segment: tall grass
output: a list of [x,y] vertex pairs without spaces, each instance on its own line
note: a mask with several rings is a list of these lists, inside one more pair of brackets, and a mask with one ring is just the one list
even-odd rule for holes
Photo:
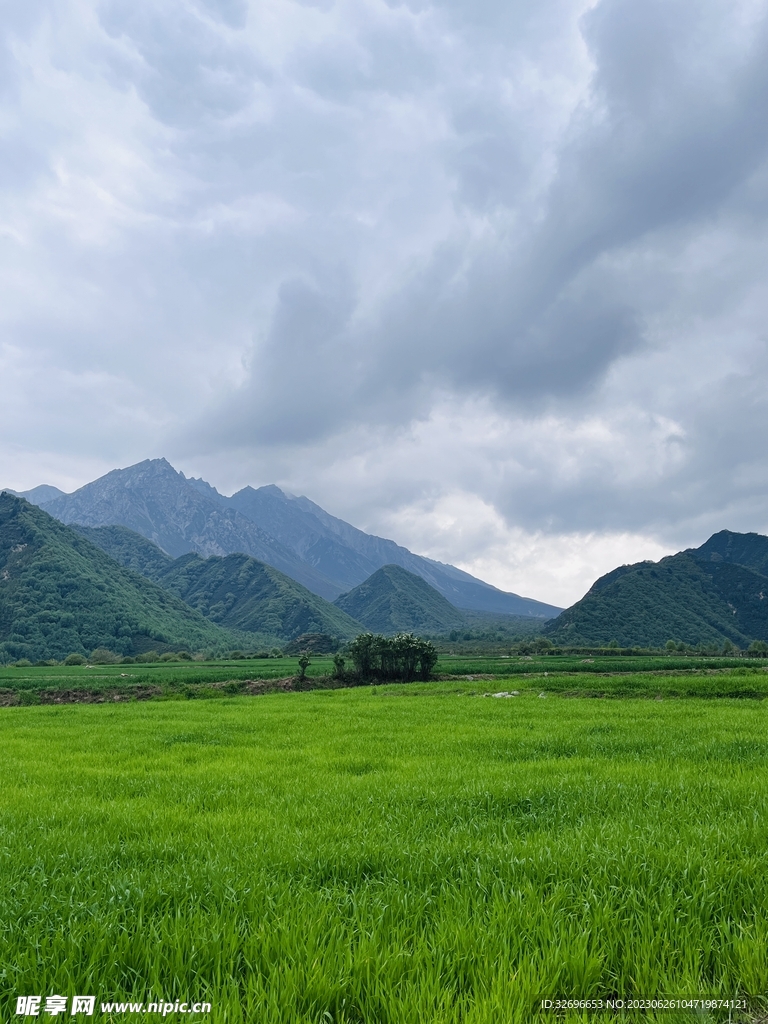
[[[538,1000],[548,996],[762,995],[768,988],[768,705],[750,701],[579,701],[529,696],[508,700],[423,691],[377,688],[181,703],[10,708],[0,714],[0,939],[3,1019],[13,1019],[16,994],[96,994],[99,1000],[208,999],[214,1021],[281,1024],[297,1022],[491,1024],[542,1019]],[[659,1019],[729,1019],[679,1014]]]

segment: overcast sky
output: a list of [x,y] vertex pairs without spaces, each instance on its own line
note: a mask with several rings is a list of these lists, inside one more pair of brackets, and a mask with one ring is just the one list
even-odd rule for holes
[[0,483],[20,490],[45,481],[69,490],[115,467],[158,456],[230,493],[244,484],[278,483],[354,523],[523,594],[565,606],[612,566],[698,544],[718,528],[768,532],[768,3],[760,0],[337,0],[4,0],[0,82]]

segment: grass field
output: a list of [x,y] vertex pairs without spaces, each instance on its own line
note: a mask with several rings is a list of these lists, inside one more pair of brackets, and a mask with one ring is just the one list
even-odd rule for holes
[[[676,695],[768,696],[768,661],[750,658],[639,656],[579,658],[574,656],[500,657],[470,657],[441,655],[436,670],[437,678],[460,677],[468,680],[479,679],[478,686],[466,688],[469,692],[483,691],[482,677],[514,680],[511,687],[586,694],[646,695],[658,693]],[[66,666],[0,666],[0,705],[81,700],[90,695],[118,694],[121,698],[166,699],[234,694],[247,689],[243,684],[249,681],[285,680],[298,674],[298,657],[268,658],[270,659],[160,662],[150,664]],[[310,684],[327,685],[333,670],[332,656],[313,656],[307,672]]]
[[[0,938],[2,989],[0,1020],[13,1020],[17,995],[90,994],[101,1001],[210,1000],[210,1020],[271,1024],[300,1022],[488,1024],[537,1020],[610,1019],[573,1012],[557,1018],[538,1009],[542,997],[764,996],[768,988],[768,702],[744,699],[565,699],[554,684],[548,675],[546,700],[534,688],[513,699],[481,699],[482,687],[468,681],[190,701],[4,708],[0,715]],[[730,675],[664,677],[666,691]],[[728,1020],[728,1013],[658,1015],[659,1020]],[[629,1013],[622,1020],[658,1018]]]

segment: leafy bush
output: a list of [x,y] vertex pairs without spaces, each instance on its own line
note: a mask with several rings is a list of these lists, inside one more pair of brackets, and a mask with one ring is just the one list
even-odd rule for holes
[[136,660],[137,663],[153,663],[160,660],[160,656],[158,652],[153,650],[137,655]]
[[86,664],[86,658],[81,654],[72,652],[68,655],[64,661],[64,666],[77,666]]
[[166,652],[160,656],[159,659],[160,662],[168,662],[177,660],[177,655],[171,652]]
[[15,667],[30,667],[31,663],[29,659],[23,658],[15,662]]
[[100,647],[93,650],[89,659],[92,664],[100,665],[115,664],[119,661],[118,655],[104,647]]

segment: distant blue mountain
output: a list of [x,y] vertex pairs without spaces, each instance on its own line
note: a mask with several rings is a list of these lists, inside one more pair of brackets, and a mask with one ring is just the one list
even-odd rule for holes
[[19,492],[6,488],[6,492],[24,498],[32,504],[40,506],[57,498],[65,496],[65,493],[55,486],[43,484],[35,487],[27,491]]

